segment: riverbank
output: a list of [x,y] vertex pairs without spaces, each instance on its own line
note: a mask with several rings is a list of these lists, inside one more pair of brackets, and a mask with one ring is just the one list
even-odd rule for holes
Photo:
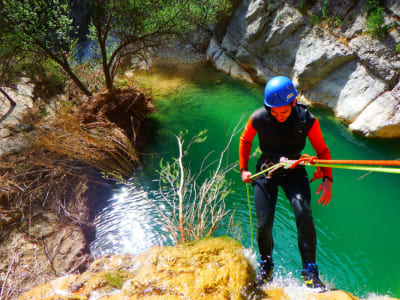
[[93,218],[97,206],[108,199],[115,182],[128,177],[139,162],[139,156],[136,150],[146,143],[146,118],[154,109],[149,96],[135,88],[116,89],[113,93],[102,91],[89,98],[79,95],[74,99],[65,94],[47,100],[45,105],[33,97],[34,85],[23,80],[16,88],[7,90],[17,103],[15,108],[7,112],[2,110],[1,113],[6,116],[1,124],[0,186],[0,273],[1,299],[13,299],[32,287],[66,274],[85,272],[92,259],[89,249],[89,244],[94,238]]

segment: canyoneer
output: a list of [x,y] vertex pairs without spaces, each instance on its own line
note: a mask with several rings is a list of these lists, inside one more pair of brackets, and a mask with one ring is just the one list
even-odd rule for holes
[[[302,263],[301,277],[306,286],[314,288],[324,288],[325,286],[320,280],[318,267],[316,263],[316,234],[310,202],[311,196],[308,176],[304,166],[299,165],[292,169],[279,168],[272,173],[266,173],[254,179],[252,173],[248,169],[248,163],[254,137],[258,134],[259,144],[262,154],[257,163],[256,170],[258,172],[279,162],[282,157],[294,160],[299,158],[308,138],[319,159],[331,159],[330,151],[323,138],[318,119],[308,111],[305,105],[298,103],[297,98],[298,93],[290,79],[283,76],[277,76],[270,79],[265,86],[264,106],[254,111],[250,117],[240,138],[239,153],[241,178],[246,183],[252,182],[254,189],[254,197],[257,220],[257,232],[256,236],[261,260],[255,283],[259,285],[272,281],[274,264],[272,256],[273,246],[272,230],[278,191],[278,186],[281,186],[293,209],[297,226],[298,242]],[[328,205],[331,199],[332,191],[332,168],[321,168],[323,179],[316,193],[323,193],[317,203],[324,205]]]

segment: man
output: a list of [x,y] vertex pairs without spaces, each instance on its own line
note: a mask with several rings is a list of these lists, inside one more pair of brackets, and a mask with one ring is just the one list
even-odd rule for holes
[[[304,166],[298,166],[293,169],[286,169],[280,168],[269,176],[260,176],[254,180],[250,178],[252,174],[248,169],[248,162],[253,140],[257,133],[262,154],[255,168],[257,172],[280,161],[281,156],[293,160],[299,159],[308,137],[319,159],[331,159],[330,152],[323,139],[318,119],[307,110],[306,106],[297,103],[297,91],[289,78],[282,76],[276,76],[269,80],[265,88],[264,106],[253,112],[240,138],[239,152],[240,160],[240,169],[242,180],[247,183],[253,182],[255,203],[257,218],[257,241],[261,258],[260,267],[256,277],[256,285],[271,281],[274,266],[272,257],[273,243],[272,230],[278,190],[278,186],[281,186],[291,204],[295,216],[298,235],[298,244],[302,261],[302,268],[301,275],[304,282],[308,287],[317,288],[325,288],[319,277],[319,272],[316,263],[316,236],[310,203],[311,197],[310,188],[307,174]],[[322,190],[322,196],[317,203],[324,205],[328,205],[331,199],[332,191],[332,168],[321,168],[324,178],[317,191],[318,195]]]

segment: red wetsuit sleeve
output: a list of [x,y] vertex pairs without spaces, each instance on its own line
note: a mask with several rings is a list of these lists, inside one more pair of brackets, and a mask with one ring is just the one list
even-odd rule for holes
[[[308,137],[311,143],[311,144],[316,152],[318,158],[321,159],[330,160],[331,158],[330,151],[324,140],[318,119],[316,118],[314,123],[308,134]],[[332,179],[332,168],[322,167],[321,168],[321,169],[324,175]]]
[[239,168],[241,169],[243,168],[248,169],[248,163],[251,150],[252,146],[252,142],[257,132],[254,128],[251,121],[251,117],[250,117],[244,129],[240,138],[239,147]]

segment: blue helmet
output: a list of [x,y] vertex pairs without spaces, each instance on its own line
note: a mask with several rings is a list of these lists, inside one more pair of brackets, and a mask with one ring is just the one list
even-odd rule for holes
[[268,81],[265,87],[265,93],[264,104],[268,107],[278,107],[286,105],[294,101],[298,93],[290,79],[284,76],[275,76]]

